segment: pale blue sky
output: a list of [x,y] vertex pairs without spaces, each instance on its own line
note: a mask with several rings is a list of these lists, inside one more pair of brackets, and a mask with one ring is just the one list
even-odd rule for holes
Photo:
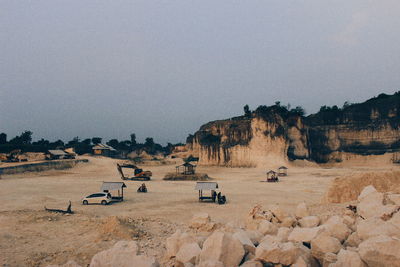
[[41,0],[29,1],[1,0],[0,6],[0,132],[7,132],[10,138],[26,129],[33,130],[35,139],[40,138],[71,140],[74,136],[128,139],[131,132],[135,132],[140,140],[148,136],[154,137],[156,142],[180,142],[206,122],[242,114],[244,105],[249,104],[252,109],[263,104],[269,105],[279,100],[284,104],[301,105],[310,113],[317,111],[321,105],[342,105],[344,101],[361,102],[382,92],[391,93],[400,90],[400,1],[347,1],[281,1],[149,1],[71,1]]

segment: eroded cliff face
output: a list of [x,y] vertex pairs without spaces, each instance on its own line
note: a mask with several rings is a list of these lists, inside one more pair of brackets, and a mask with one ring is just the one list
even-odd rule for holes
[[299,116],[291,118],[291,125],[277,113],[272,113],[265,117],[258,114],[253,114],[249,117],[242,116],[228,120],[212,122],[202,126],[188,141],[188,147],[194,154],[199,156],[199,164],[204,165],[218,165],[236,167],[260,167],[280,165],[287,163],[288,159],[288,152],[301,158],[308,158],[308,152],[302,122]]
[[369,99],[365,103],[350,105],[342,109],[334,108],[321,108],[321,112],[305,117],[278,106],[262,107],[246,116],[212,122],[203,125],[198,132],[188,138],[187,145],[193,154],[199,156],[200,164],[205,165],[216,165],[238,167],[262,167],[283,165],[290,160],[301,159],[306,159],[318,162],[340,162],[346,160],[351,154],[360,155],[377,155],[400,150],[400,94]]

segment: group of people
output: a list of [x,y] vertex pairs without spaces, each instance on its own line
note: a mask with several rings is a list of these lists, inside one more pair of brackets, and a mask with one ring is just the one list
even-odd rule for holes
[[221,205],[221,204],[225,204],[226,203],[226,199],[225,195],[222,195],[221,192],[216,193],[216,191],[212,190],[212,198],[213,202],[216,202],[217,199],[217,203]]

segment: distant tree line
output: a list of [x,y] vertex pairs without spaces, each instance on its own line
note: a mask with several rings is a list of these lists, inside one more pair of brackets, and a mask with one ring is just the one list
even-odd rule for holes
[[[71,140],[66,142],[59,140],[53,142],[43,139],[43,138],[37,141],[32,142],[32,131],[25,131],[18,135],[8,141],[6,133],[0,133],[0,153],[8,153],[13,150],[20,149],[24,152],[45,152],[52,149],[60,149],[73,148],[77,154],[91,153],[93,146],[102,143],[102,137],[96,137],[81,139],[79,137],[75,137]],[[136,136],[133,132],[130,136],[130,140],[126,140],[120,141],[116,139],[110,139],[106,144],[121,152],[125,152],[128,153],[134,151],[144,151],[152,155],[160,153],[167,154],[171,154],[175,145],[169,143],[165,146],[155,143],[153,138],[150,137],[146,138],[144,143],[140,143],[136,141]]]

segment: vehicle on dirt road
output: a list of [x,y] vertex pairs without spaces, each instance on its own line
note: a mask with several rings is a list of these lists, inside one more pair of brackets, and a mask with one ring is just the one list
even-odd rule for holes
[[113,201],[112,200],[111,194],[106,192],[101,192],[103,193],[97,193],[89,195],[82,200],[82,204],[84,205],[93,204],[99,204],[106,205]]

